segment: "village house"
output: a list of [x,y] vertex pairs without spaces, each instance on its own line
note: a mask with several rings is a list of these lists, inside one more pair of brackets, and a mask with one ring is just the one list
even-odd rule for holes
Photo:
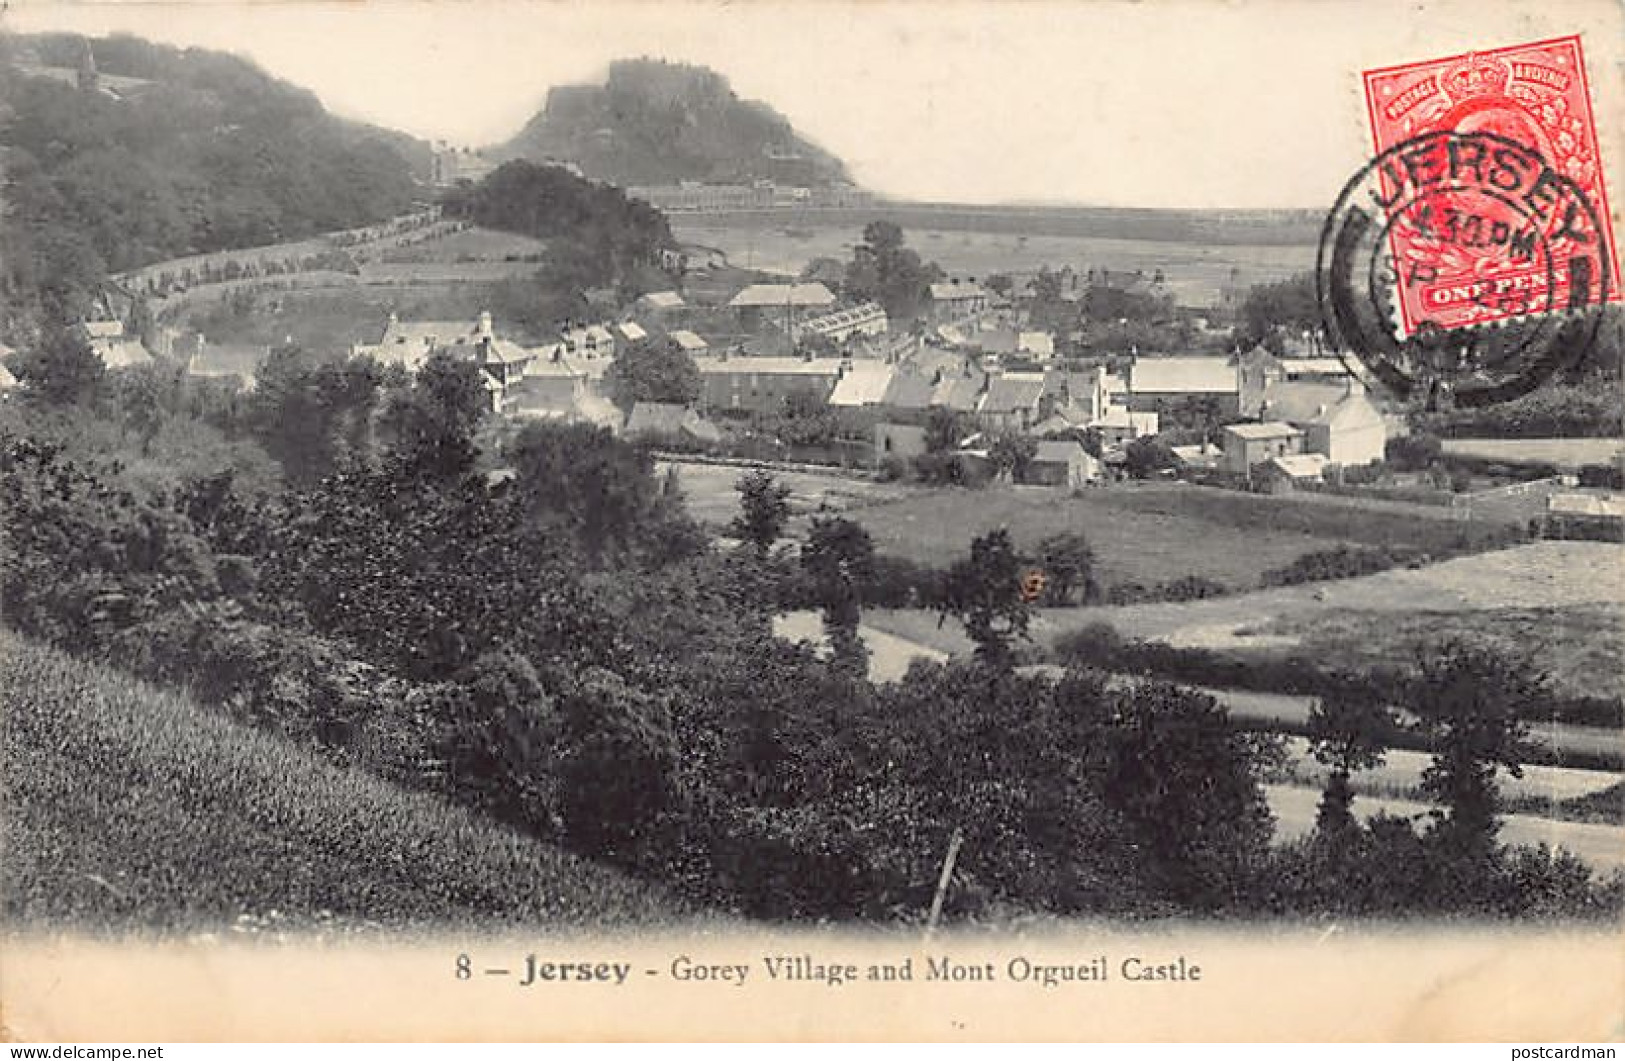
[[934,376],[929,375],[914,363],[905,361],[897,365],[891,376],[881,404],[889,409],[913,411],[924,410],[930,407],[936,384]]
[[667,332],[667,339],[678,349],[693,356],[700,355],[708,350],[709,346],[705,339],[690,330],[679,329]]
[[1159,414],[1152,412],[1136,412],[1122,406],[1114,405],[1108,407],[1102,415],[1086,422],[1085,427],[1096,431],[1100,436],[1102,445],[1107,448],[1116,448],[1136,439],[1157,434],[1160,427]]
[[3,359],[0,359],[0,395],[6,395],[20,387],[21,383],[15,375],[6,365]]
[[687,307],[686,302],[678,292],[670,290],[645,293],[637,299],[634,305],[634,311],[659,319],[668,320],[673,316],[680,315]]
[[828,404],[835,407],[860,408],[880,405],[884,403],[887,392],[896,373],[895,367],[884,363],[869,361],[852,361],[848,360],[828,399]]
[[1240,410],[1240,378],[1237,365],[1227,357],[1187,356],[1169,357],[1137,356],[1132,363],[1128,377],[1127,405],[1132,411],[1169,413],[1194,400],[1211,400],[1219,416],[1236,416]]
[[826,402],[840,377],[844,361],[838,358],[780,357],[723,357],[694,358],[702,378],[701,407],[707,410],[740,413],[765,413],[780,410],[791,394],[807,394],[820,403]]
[[1273,493],[1287,492],[1299,486],[1310,485],[1322,481],[1328,462],[1322,454],[1301,453],[1274,457],[1259,467],[1255,473],[1255,480],[1266,492]]
[[987,309],[991,298],[990,293],[971,278],[964,281],[953,279],[929,285],[929,315],[932,322],[939,324],[948,324],[973,318]]
[[151,363],[154,359],[138,338],[127,336],[123,321],[87,321],[82,323],[81,332],[92,350],[109,370]]
[[1045,440],[1037,443],[1036,451],[1023,476],[1024,483],[1075,489],[1099,480],[1101,473],[1100,462],[1090,455],[1080,442],[1074,439],[1061,440]]
[[1304,452],[1322,454],[1332,463],[1344,466],[1364,465],[1384,458],[1388,431],[1386,421],[1370,400],[1363,386],[1351,376],[1339,383],[1288,382],[1273,385],[1264,392],[1259,416],[1299,427],[1305,433]]
[[1240,475],[1249,475],[1253,467],[1279,457],[1294,455],[1302,452],[1303,432],[1289,424],[1277,422],[1229,424],[1222,429],[1223,460],[1220,465],[1225,471]]
[[1026,355],[1033,360],[1041,362],[1050,360],[1054,355],[1054,338],[1050,333],[1042,331],[1022,331],[1018,333],[1016,352]]
[[386,365],[397,365],[414,375],[435,350],[470,339],[480,331],[482,321],[489,321],[486,313],[480,321],[401,321],[396,313],[391,312],[377,342],[372,344],[358,344],[352,347],[352,356],[367,357]]
[[1042,419],[1048,410],[1045,395],[1045,376],[1041,373],[998,373],[989,377],[987,389],[976,408],[978,418],[986,430],[1024,432]]
[[559,335],[566,356],[579,359],[613,360],[616,352],[615,333],[606,324],[591,324],[581,325],[570,323],[560,330]]

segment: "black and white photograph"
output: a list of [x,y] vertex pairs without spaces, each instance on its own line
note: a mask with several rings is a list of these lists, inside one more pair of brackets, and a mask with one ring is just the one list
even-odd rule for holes
[[0,1037],[22,1041],[321,1039],[1417,1039],[1597,1042],[1625,1035],[1619,943],[1625,896],[1625,325],[1616,237],[1625,182],[1625,9],[1614,3],[980,2],[0,1]]

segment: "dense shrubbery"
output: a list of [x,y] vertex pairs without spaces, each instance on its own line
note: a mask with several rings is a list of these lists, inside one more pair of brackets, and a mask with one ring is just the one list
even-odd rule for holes
[[1398,566],[1421,562],[1421,556],[1415,551],[1397,548],[1340,545],[1329,549],[1304,553],[1286,567],[1265,572],[1260,579],[1265,586],[1284,586],[1316,581],[1356,577],[1379,572]]
[[1609,385],[1574,385],[1552,384],[1512,401],[1430,414],[1421,417],[1421,423],[1429,432],[1445,438],[1466,437],[1506,438],[1619,437],[1625,430],[1617,382]]
[[1189,601],[1221,596],[1234,592],[1232,588],[1216,580],[1201,576],[1190,575],[1148,587],[1135,582],[1114,584],[1105,591],[1105,603],[1112,605],[1125,605],[1145,603]]

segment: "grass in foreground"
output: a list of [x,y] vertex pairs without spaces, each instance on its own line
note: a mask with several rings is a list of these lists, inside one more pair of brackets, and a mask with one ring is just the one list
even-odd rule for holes
[[494,825],[465,810],[332,763],[285,740],[238,725],[188,700],[0,630],[0,748],[4,757],[0,802],[5,854],[0,872],[4,920],[9,924],[104,930],[165,930],[213,927],[361,930],[378,927],[550,925],[588,929],[682,918],[682,904],[649,886]]

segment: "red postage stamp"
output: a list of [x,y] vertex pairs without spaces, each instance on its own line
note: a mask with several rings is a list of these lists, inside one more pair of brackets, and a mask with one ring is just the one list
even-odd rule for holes
[[1399,335],[1463,328],[1619,300],[1618,262],[1608,227],[1610,218],[1580,38],[1572,36],[1365,72],[1364,87],[1378,165],[1372,193],[1387,216],[1385,277],[1390,283]]

